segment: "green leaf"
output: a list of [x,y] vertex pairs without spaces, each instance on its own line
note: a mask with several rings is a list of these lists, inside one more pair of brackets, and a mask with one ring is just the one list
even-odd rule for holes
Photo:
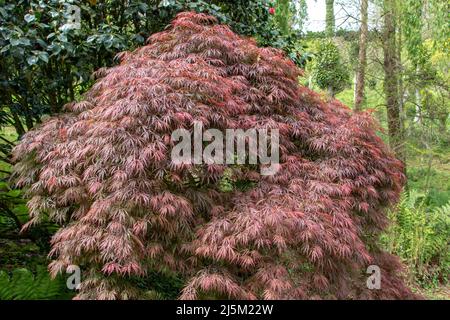
[[57,39],[61,41],[62,42],[67,42],[68,40],[66,35],[62,34],[61,34],[57,36]]
[[3,7],[0,7],[0,13],[4,19],[5,18],[7,17],[7,14],[8,16],[6,9],[5,11]]
[[37,39],[36,41],[42,48],[46,48],[47,47],[47,43],[41,39]]
[[141,3],[143,2],[139,3],[139,8],[141,12],[145,13],[148,9],[148,5],[145,3]]
[[28,23],[30,23],[36,20],[36,19],[35,15],[30,14],[26,14],[24,17],[24,20]]
[[49,46],[48,49],[52,51],[52,55],[55,56],[53,55],[58,55],[61,51],[62,49],[60,45],[56,44],[53,44]]
[[88,37],[86,41],[88,43],[90,43],[94,41],[97,37],[97,35],[92,35]]
[[9,50],[10,46],[11,45],[7,45],[3,47],[0,51],[0,53],[3,53]]
[[29,56],[27,59],[27,63],[30,65],[35,65],[38,61],[38,57],[33,55],[34,56]]
[[69,23],[62,25],[59,29],[60,31],[65,32],[75,29],[77,29],[76,24],[70,23]]
[[139,34],[136,34],[134,37],[134,38],[137,42],[142,43],[145,41],[144,37]]
[[10,44],[13,46],[17,46],[21,45],[25,46],[29,46],[31,45],[31,41],[29,39],[25,38],[20,38],[18,39],[12,39],[10,40]]
[[49,56],[47,52],[41,51],[40,51],[38,55],[39,59],[45,62],[46,64],[49,60]]

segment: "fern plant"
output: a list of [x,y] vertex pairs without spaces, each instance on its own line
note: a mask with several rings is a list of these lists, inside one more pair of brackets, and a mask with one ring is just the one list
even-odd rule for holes
[[409,267],[411,280],[415,278],[425,284],[429,284],[437,281],[444,282],[448,281],[447,276],[449,274],[450,256],[448,239],[450,239],[450,203],[443,206],[427,210],[425,203],[426,195],[418,192],[416,190],[412,190],[403,194],[401,200],[394,210],[389,215],[393,223],[388,231],[382,238],[382,240],[389,251],[401,257]]
[[20,268],[13,270],[11,276],[5,271],[0,271],[0,300],[37,300],[52,299],[70,297],[70,294],[64,286],[64,281],[60,278],[52,279],[44,267],[40,267],[35,274],[29,270],[24,268]]

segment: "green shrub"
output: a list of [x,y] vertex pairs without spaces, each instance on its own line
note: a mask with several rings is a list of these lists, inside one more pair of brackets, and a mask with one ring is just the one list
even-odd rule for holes
[[338,47],[331,41],[325,40],[318,43],[317,50],[313,59],[312,70],[312,76],[313,80],[321,89],[328,90],[329,95],[333,97],[338,93],[344,90],[349,83],[349,74],[347,68],[343,62]]
[[420,167],[413,163],[408,168],[408,184],[411,189],[422,190],[425,192],[428,189],[426,196],[423,200],[425,205],[429,207],[436,207],[445,205],[450,200],[450,173],[443,168],[438,167],[429,169],[425,167]]
[[381,238],[388,251],[401,257],[408,267],[411,281],[415,280],[426,286],[439,283],[446,283],[449,272],[450,260],[449,246],[448,239],[450,239],[450,203],[443,206],[430,209],[426,207],[424,203],[427,196],[412,189],[409,193],[405,193],[395,210],[391,211],[389,215],[393,223],[386,234]]

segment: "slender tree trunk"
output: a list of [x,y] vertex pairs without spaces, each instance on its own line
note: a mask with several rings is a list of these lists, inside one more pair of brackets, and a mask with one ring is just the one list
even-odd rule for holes
[[[27,128],[27,132],[28,131],[32,129],[34,125],[31,113],[28,102],[28,96],[25,92],[21,98],[21,106],[22,110],[21,110],[25,119],[25,124]],[[26,87],[29,88],[29,86]]]
[[25,120],[26,128],[27,126],[27,131],[31,130],[34,126],[32,111],[31,107],[29,103],[29,94],[32,94],[33,90],[32,89],[32,82],[33,74],[28,72],[25,76],[25,84],[26,88],[25,92],[21,95],[21,106]]
[[439,130],[440,134],[445,135],[447,132],[447,120],[449,117],[449,113],[443,113],[443,114],[439,116]]
[[335,98],[335,94],[336,94],[334,91],[333,87],[331,86],[329,86],[327,90],[328,92],[328,96],[331,98]]
[[384,87],[385,101],[387,109],[387,115],[389,139],[390,146],[400,160],[405,161],[403,134],[399,98],[399,87],[397,54],[396,39],[396,25],[395,0],[384,0],[384,23],[383,40],[384,62]]
[[22,226],[21,222],[20,221],[16,215],[12,212],[6,204],[0,202],[0,210],[1,210],[9,217],[13,220],[18,230],[21,230]]
[[[397,64],[397,74],[399,99],[398,99],[400,118],[400,127],[402,131],[402,145],[404,145],[406,138],[405,121],[406,123],[406,114],[404,109],[405,97],[405,90],[403,82],[403,75],[402,52],[403,42],[402,35],[403,34],[401,16],[397,14],[397,18],[399,21],[397,31],[398,39],[396,43],[397,54],[396,58]],[[404,146],[402,149],[404,161],[406,161],[406,155]],[[397,11],[400,12],[400,8],[397,1]]]
[[367,47],[368,25],[368,0],[361,0],[361,24],[360,31],[359,52],[358,65],[356,78],[355,93],[355,111],[361,111],[364,98],[365,80],[365,76],[367,61]]
[[334,36],[335,28],[334,6],[334,0],[326,0],[326,33],[328,37],[330,37]]
[[[53,91],[49,92],[48,97],[50,104],[50,110],[52,114],[55,114],[59,112],[59,109],[57,101],[57,92],[52,90]],[[52,64],[50,61],[46,66],[47,77],[50,79],[52,78],[53,74]]]
[[19,138],[23,136],[26,132],[26,131],[19,117],[14,109],[10,106],[9,105],[9,109],[13,119],[13,124],[16,131],[19,137]]
[[7,89],[6,91],[5,89],[4,95],[0,96],[0,98],[4,98],[6,99],[2,101],[5,101],[8,106],[12,119],[10,122],[14,127],[19,137],[19,138],[23,136],[26,132],[26,131],[19,116],[13,106],[14,105],[13,100],[13,93],[9,90],[11,89]]

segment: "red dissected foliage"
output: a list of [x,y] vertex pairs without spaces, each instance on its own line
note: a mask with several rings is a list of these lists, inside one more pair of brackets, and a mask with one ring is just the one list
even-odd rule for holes
[[[128,279],[130,275],[140,276],[151,270],[176,272],[187,279],[179,298],[192,299],[211,297],[280,299],[317,298],[358,299],[409,298],[414,297],[398,275],[401,265],[396,258],[378,249],[377,238],[388,222],[384,210],[396,201],[405,179],[402,173],[402,165],[387,149],[375,132],[372,118],[366,114],[355,114],[337,101],[325,102],[314,92],[298,84],[299,69],[278,50],[271,48],[258,48],[255,41],[237,36],[226,26],[217,24],[213,17],[192,13],[180,13],[168,30],[151,36],[148,45],[134,51],[119,54],[120,65],[95,72],[99,79],[82,101],[68,106],[69,113],[51,118],[39,128],[28,133],[15,150],[17,183],[28,190],[31,225],[48,216],[62,225],[51,241],[53,260],[49,269],[56,274],[71,264],[80,265],[85,272],[78,298],[127,298],[139,296],[139,292]],[[194,121],[202,121],[205,128],[279,128],[281,170],[274,176],[260,176],[254,165],[229,166],[235,180],[252,180],[255,186],[246,191],[221,192],[218,184],[227,165],[202,165],[172,164],[170,157],[172,131],[178,128],[192,129]],[[366,289],[366,269],[370,264],[380,265],[382,272],[381,290]]]

